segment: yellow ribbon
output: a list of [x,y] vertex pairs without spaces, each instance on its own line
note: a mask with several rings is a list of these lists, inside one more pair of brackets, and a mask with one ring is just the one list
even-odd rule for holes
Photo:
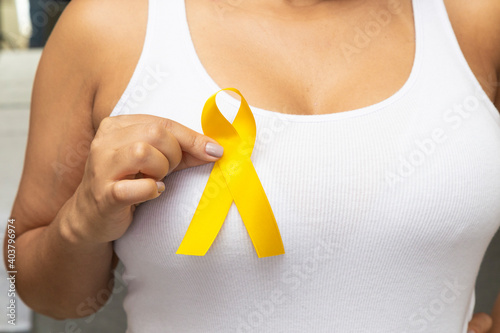
[[[195,213],[182,242],[176,253],[179,254],[204,256],[215,239],[226,217],[233,200],[236,205],[259,258],[284,254],[284,248],[278,226],[266,195],[250,158],[255,143],[256,133],[256,124],[252,113],[245,99],[237,89],[231,88],[221,90],[210,97],[207,101],[203,109],[201,122],[204,134],[216,140],[224,149],[223,157],[215,163]],[[232,124],[222,115],[216,104],[216,95],[223,90],[230,90],[238,94],[241,98],[241,103],[237,114]]]

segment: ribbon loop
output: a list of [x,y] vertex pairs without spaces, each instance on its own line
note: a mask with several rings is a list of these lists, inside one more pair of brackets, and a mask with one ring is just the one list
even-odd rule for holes
[[176,253],[181,254],[202,256],[206,254],[220,230],[233,201],[238,209],[259,258],[284,254],[284,249],[279,229],[267,197],[250,158],[254,147],[256,135],[256,124],[252,113],[245,99],[237,89],[230,88],[220,90],[230,90],[238,94],[241,98],[241,103],[237,114],[232,124],[223,116],[216,104],[216,96],[220,91],[211,96],[207,101],[202,111],[202,126],[204,134],[211,137],[224,147],[224,156],[215,163],[195,213],[182,242]]

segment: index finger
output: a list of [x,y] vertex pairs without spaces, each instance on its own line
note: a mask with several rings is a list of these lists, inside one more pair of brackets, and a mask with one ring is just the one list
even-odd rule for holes
[[150,115],[139,114],[135,115],[124,115],[116,116],[119,125],[124,127],[141,123],[153,123],[172,134],[179,144],[182,150],[192,157],[189,164],[192,165],[193,158],[200,161],[211,162],[218,160],[223,155],[223,148],[213,139],[207,136],[197,132],[173,120],[166,118]]

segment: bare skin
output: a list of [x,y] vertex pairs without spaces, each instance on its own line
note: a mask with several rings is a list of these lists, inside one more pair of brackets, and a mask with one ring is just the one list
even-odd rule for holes
[[[147,1],[98,0],[73,0],[67,8],[44,51],[35,82],[27,154],[21,183],[12,213],[17,222],[17,284],[20,295],[34,310],[56,318],[80,317],[79,306],[87,298],[112,287],[112,269],[116,261],[111,242],[123,235],[131,221],[135,203],[153,199],[160,195],[156,181],[172,171],[217,160],[205,152],[205,144],[213,140],[170,121],[147,115],[124,116],[107,118],[121,96],[132,75],[142,50],[147,18]],[[191,34],[199,57],[207,71],[221,87],[234,86],[239,88],[251,105],[278,112],[298,114],[318,114],[347,111],[379,102],[394,94],[406,81],[411,71],[415,49],[412,7],[409,0],[400,0],[399,12],[369,46],[348,60],[337,44],[351,41],[353,28],[369,19],[369,11],[387,8],[386,0],[314,1],[242,1],[237,7],[221,1],[202,1],[187,0],[186,5]],[[500,2],[493,0],[446,0],[451,20],[466,58],[491,100],[500,106],[497,81],[500,67]],[[474,325],[477,333],[489,331],[488,317],[478,316]]]

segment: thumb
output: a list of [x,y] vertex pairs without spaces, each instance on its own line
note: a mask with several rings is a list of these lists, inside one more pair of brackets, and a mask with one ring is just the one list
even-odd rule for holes
[[491,317],[488,314],[484,313],[475,313],[471,321],[469,323],[468,329],[467,333],[488,333],[488,332],[492,327],[493,322]]
[[158,197],[165,189],[165,184],[161,181],[156,181],[150,178],[141,178],[137,179],[128,179],[117,181],[111,185],[111,194],[115,205],[124,206],[141,203]]

